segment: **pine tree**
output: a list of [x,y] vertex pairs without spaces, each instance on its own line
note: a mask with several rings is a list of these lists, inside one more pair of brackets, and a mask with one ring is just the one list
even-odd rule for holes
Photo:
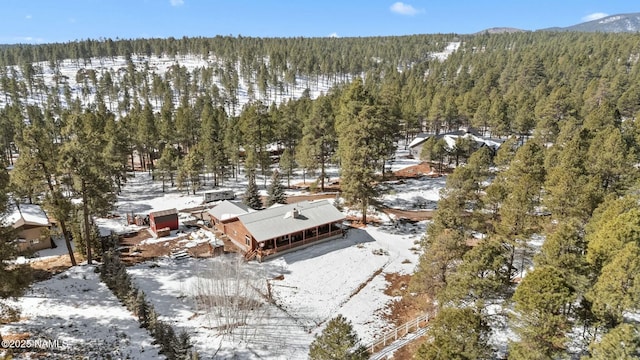
[[174,179],[177,166],[177,150],[171,145],[165,145],[160,158],[158,161],[156,169],[162,182],[162,192],[165,192],[165,184],[168,180],[173,188],[174,185]]
[[191,360],[191,353],[190,349],[194,346],[192,346],[189,334],[185,331],[181,331],[176,337],[173,344],[173,352],[176,360]]
[[381,155],[376,143],[381,140],[374,136],[378,133],[379,117],[383,115],[380,108],[374,104],[374,100],[366,91],[361,79],[356,79],[347,89],[341,98],[341,105],[339,117],[336,121],[336,130],[338,137],[338,153],[341,165],[340,174],[340,179],[342,194],[349,203],[360,208],[362,215],[362,220],[366,225],[368,208],[375,203],[375,198],[378,194],[376,183],[377,179],[375,175],[376,161],[380,160]]
[[163,322],[162,325],[163,329],[163,337],[160,343],[163,353],[167,358],[169,360],[176,360],[176,352],[175,354],[177,339],[175,331],[171,325]]
[[139,291],[136,298],[135,303],[135,313],[137,314],[138,320],[140,324],[140,327],[144,328],[148,328],[150,324],[149,319],[149,306],[146,299],[143,291]]
[[103,120],[91,112],[81,113],[73,113],[68,116],[67,123],[62,133],[70,139],[62,145],[59,169],[71,175],[72,187],[76,194],[81,198],[83,234],[87,252],[87,263],[92,264],[92,253],[90,236],[91,232],[90,225],[90,218],[94,215],[104,215],[110,210],[115,202],[115,193],[113,181],[109,176],[106,163],[101,151],[104,147],[104,140],[101,135],[103,131]]
[[279,167],[286,170],[287,182],[287,188],[291,187],[291,176],[293,172],[297,165],[294,156],[289,148],[285,148],[285,149],[280,157],[279,163]]
[[612,359],[621,360],[635,360],[640,358],[640,330],[637,325],[624,323],[619,325],[605,334],[599,341],[594,341],[589,348],[590,355],[582,359],[587,360],[608,360]]
[[305,118],[302,129],[302,138],[297,148],[296,152],[297,160],[305,170],[315,170],[320,168],[320,189],[324,192],[326,173],[326,167],[331,155],[335,152],[336,144],[335,116],[331,103],[332,99],[328,96],[322,96],[314,101],[311,114]]
[[586,251],[586,243],[584,237],[583,225],[578,221],[573,218],[552,227],[548,232],[539,254],[534,258],[535,266],[543,266],[547,265],[552,266],[564,273],[563,276],[571,287],[582,293],[583,293],[589,282],[588,279],[589,271],[585,255]]
[[593,304],[593,311],[608,327],[612,327],[622,323],[624,313],[634,312],[640,309],[640,279],[638,275],[640,272],[640,248],[634,240],[625,244],[603,268],[594,285],[587,297]]
[[438,172],[442,173],[445,157],[448,154],[447,145],[444,139],[435,137],[436,136],[430,136],[424,143],[422,147],[421,152],[419,156],[421,160],[425,160],[431,163],[437,162],[438,166]]
[[479,303],[489,299],[500,297],[508,293],[508,285],[509,273],[504,265],[507,261],[508,253],[501,241],[493,238],[488,238],[481,241],[464,255],[461,263],[457,268],[447,279],[446,287],[437,295],[440,304],[455,304],[462,305],[475,302]]
[[57,170],[57,164],[59,157],[59,146],[55,145],[57,133],[55,121],[49,115],[41,118],[41,122],[34,122],[23,131],[22,141],[18,145],[23,151],[16,163],[11,175],[14,191],[19,193],[18,188],[35,188],[38,196],[44,191],[44,207],[48,213],[58,220],[72,266],[76,266],[76,262],[69,238],[67,224],[70,216],[71,204],[68,198],[62,196],[60,185],[63,175]]
[[200,177],[204,166],[201,154],[198,145],[193,145],[178,170],[178,178],[183,185],[187,183],[190,184],[186,187],[188,190],[190,185],[191,191],[194,195],[201,188],[202,184]]
[[20,296],[25,288],[30,284],[30,268],[27,266],[12,266],[8,261],[13,260],[17,253],[17,250],[11,240],[16,239],[16,235],[10,227],[2,226],[0,229],[0,299]]
[[152,107],[148,100],[147,100],[143,109],[138,112],[134,118],[137,122],[136,133],[135,137],[137,141],[138,149],[141,158],[147,158],[147,161],[142,161],[141,163],[144,168],[147,163],[149,164],[149,171],[153,170],[153,162],[156,145],[158,141],[158,133],[156,123],[156,119],[153,112]]
[[446,308],[441,309],[435,318],[430,321],[428,335],[429,340],[420,347],[416,355],[416,359],[433,360],[464,359],[491,359],[493,358],[490,346],[488,344],[490,329],[485,321],[476,309],[468,308]]
[[242,202],[249,207],[257,210],[262,209],[263,205],[262,202],[255,179],[255,173],[252,171],[250,171],[248,177],[248,185],[244,195],[243,196]]
[[127,142],[127,137],[124,133],[125,131],[123,122],[116,121],[114,115],[110,114],[107,117],[104,136],[106,140],[106,144],[103,151],[106,165],[107,165],[106,169],[116,185],[117,185],[117,191],[120,192],[122,183],[126,182],[127,176],[127,171],[128,151],[129,145]]
[[[0,226],[0,299],[20,296],[30,283],[30,266],[16,266],[9,263],[15,257],[17,249],[11,241],[16,239],[17,237],[11,226],[7,226],[3,222]],[[8,201],[7,190],[9,183],[9,176],[5,170],[6,166],[2,166],[0,173],[0,218],[4,218],[6,214]],[[2,339],[0,334],[0,340]]]
[[558,136],[557,145],[551,148],[546,157],[545,162],[547,174],[544,186],[545,195],[543,203],[557,220],[564,220],[570,217],[574,217],[586,222],[593,211],[601,201],[603,196],[598,179],[590,175],[587,170],[587,156],[590,134],[575,122],[566,122]]
[[210,100],[205,102],[201,116],[202,118],[202,124],[200,148],[204,158],[204,163],[209,171],[214,175],[214,186],[218,186],[223,182],[226,169],[228,162],[228,158],[225,151],[223,140],[224,129],[222,127],[226,121],[226,115],[221,108],[215,109]]
[[242,135],[242,144],[245,149],[247,156],[244,167],[248,170],[255,170],[259,165],[262,175],[264,176],[269,165],[269,154],[267,150],[267,145],[271,143],[273,139],[273,130],[274,125],[270,118],[265,105],[259,102],[253,104],[249,104],[244,108],[239,120],[239,124]]
[[283,186],[282,186],[280,174],[278,170],[274,170],[271,179],[271,181],[267,189],[267,194],[268,194],[266,206],[269,207],[275,204],[287,204],[287,198],[285,194]]
[[515,302],[514,308],[518,312],[513,315],[512,320],[520,340],[510,344],[509,348],[510,354],[509,359],[545,359],[554,358],[565,349],[565,345],[567,341],[566,333],[570,328],[570,323],[566,316],[571,304],[575,299],[575,295],[558,269],[550,266],[544,266],[536,268],[526,276],[517,288],[513,298]]
[[351,360],[368,359],[369,355],[366,350],[362,346],[358,346],[359,341],[352,327],[351,322],[341,315],[330,320],[320,336],[316,336],[310,347],[309,356],[309,360]]

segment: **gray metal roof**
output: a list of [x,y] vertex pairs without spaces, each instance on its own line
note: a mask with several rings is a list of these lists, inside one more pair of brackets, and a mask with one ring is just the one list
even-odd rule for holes
[[[259,242],[285,235],[312,228],[318,226],[344,220],[346,216],[339,211],[327,200],[319,200],[315,201],[306,201],[270,208],[260,211],[246,214],[238,216],[238,218],[254,237]],[[300,215],[294,218],[292,215],[295,208]]]
[[254,211],[248,207],[244,204],[238,201],[231,201],[225,200],[220,203],[208,211],[209,214],[217,219],[221,220],[225,220],[236,217],[240,215],[250,213],[248,212]]
[[173,215],[177,215],[178,213],[177,209],[173,208],[175,209],[170,209],[152,212],[148,215],[155,218],[156,218],[164,216]]

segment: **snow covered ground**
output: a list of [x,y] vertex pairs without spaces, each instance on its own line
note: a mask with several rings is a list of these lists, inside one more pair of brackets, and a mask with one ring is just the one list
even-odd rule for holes
[[[228,358],[305,359],[314,334],[319,334],[328,320],[340,313],[352,321],[354,328],[365,344],[392,326],[386,318],[387,306],[396,298],[383,294],[387,286],[385,273],[412,273],[420,255],[412,249],[424,231],[424,224],[407,224],[400,228],[388,226],[351,229],[347,237],[315,245],[308,248],[286,254],[263,263],[242,263],[241,268],[244,279],[250,279],[252,297],[262,304],[249,316],[249,321],[234,330],[232,334],[223,334],[219,318],[212,318],[199,304],[199,283],[213,276],[209,270],[213,265],[217,290],[224,285],[219,285],[226,273],[225,269],[236,266],[233,255],[203,260],[178,260],[164,259],[137,265],[129,269],[134,281],[164,318],[176,326],[189,332],[197,350],[204,357]],[[267,301],[269,286],[273,302]]]
[[65,358],[102,359],[106,358],[121,359],[159,359],[158,347],[152,344],[153,340],[146,330],[140,328],[138,322],[99,279],[99,275],[94,272],[95,267],[86,265],[72,268],[48,280],[36,283],[29,289],[26,295],[13,304],[18,306],[22,311],[20,322],[0,326],[0,331],[3,335],[28,333],[30,340],[57,340],[60,346],[49,349],[31,349],[23,353],[16,354],[16,358]]
[[[382,225],[349,230],[347,237],[333,240],[283,255],[261,263],[243,261],[239,269],[250,288],[241,296],[254,302],[254,310],[235,323],[232,331],[226,333],[222,319],[233,315],[211,313],[203,303],[202,289],[204,284],[217,291],[225,287],[219,284],[239,284],[234,272],[227,274],[237,263],[231,255],[210,259],[173,259],[166,257],[136,265],[127,269],[135,282],[163,318],[178,330],[186,330],[202,358],[239,359],[305,359],[315,335],[320,333],[329,319],[340,313],[350,320],[363,343],[368,343],[393,326],[387,318],[390,303],[398,299],[383,293],[389,285],[384,275],[393,273],[412,274],[418,261],[417,243],[425,231],[427,223],[394,223],[383,213],[372,214],[383,221]],[[99,280],[92,267],[80,266],[69,270],[47,281],[34,284],[27,295],[16,303],[27,317],[24,321],[0,327],[2,333],[30,332],[33,338],[47,336],[74,345],[82,343],[97,352],[104,346],[114,350],[113,358],[145,359],[158,357],[157,350],[147,332],[139,328],[135,320]],[[126,225],[126,213],[142,213],[173,208],[181,210],[201,206],[203,190],[194,195],[168,188],[163,194],[160,183],[152,182],[149,173],[136,173],[123,187],[114,211],[115,217],[96,220],[102,232],[127,233],[141,227]],[[389,190],[381,199],[385,205],[413,211],[416,198],[436,202],[445,178],[423,178],[388,184]],[[401,149],[390,167],[394,170],[417,164],[420,160],[408,159]],[[246,187],[246,179],[242,176],[237,180],[226,180],[224,187],[234,190],[239,198]],[[200,229],[183,240],[185,246],[213,240]],[[64,245],[39,255],[46,256],[55,251],[64,254]],[[302,182],[302,173],[296,173],[291,183]],[[337,169],[328,168],[332,178],[338,176]],[[291,195],[305,195],[306,191],[290,191]],[[189,213],[180,213],[180,219],[187,219]],[[262,179],[258,179],[259,187],[264,190]],[[359,214],[353,210],[345,210],[350,214]],[[219,282],[228,275],[233,278]],[[307,181],[316,180],[307,176]]]
[[[96,89],[91,80],[84,84],[86,71],[96,70],[99,80],[104,72],[111,72],[113,81],[117,84],[122,81],[121,77],[129,67],[124,56],[117,56],[112,58],[108,57],[87,59],[89,61],[68,59],[60,62],[58,74],[48,61],[33,64],[36,74],[35,78],[42,81],[50,90],[56,83],[68,83],[73,99],[77,98],[84,104],[95,103],[95,97]],[[237,92],[237,104],[234,109],[229,109],[235,116],[242,109],[243,105],[251,101],[258,100],[268,103],[274,102],[278,104],[289,99],[297,99],[308,89],[312,99],[326,92],[336,84],[334,76],[320,77],[308,77],[301,75],[296,78],[295,84],[290,84],[282,89],[268,89],[269,97],[265,98],[258,90],[253,80],[240,77]],[[211,56],[207,57],[189,54],[174,56],[145,56],[133,54],[131,60],[137,72],[143,72],[148,68],[149,74],[154,73],[162,77],[167,73],[173,71],[176,65],[184,69],[190,74],[205,68],[219,69],[224,67],[224,61]],[[35,94],[26,99],[26,103],[33,104],[40,104],[46,101],[46,94]],[[117,100],[106,97],[107,107],[119,116]],[[218,75],[214,75],[213,82],[223,93],[227,92]],[[15,71],[21,76],[22,70],[20,66],[14,66]],[[5,106],[4,96],[0,96],[0,106]],[[235,67],[238,72],[241,66],[239,60]],[[154,111],[159,109],[153,100],[151,105],[155,107]],[[66,101],[63,95],[60,99],[64,105]],[[88,87],[90,91],[83,91],[83,87]],[[174,99],[177,107],[179,99]],[[254,88],[249,90],[250,85]]]
[[438,52],[430,54],[430,57],[437,59],[441,62],[445,60],[460,47],[461,43],[462,42],[450,42],[445,48],[442,52]]
[[414,210],[435,209],[440,196],[440,191],[444,186],[446,181],[446,177],[432,178],[425,177],[417,179],[407,179],[400,182],[391,183],[391,190],[382,196],[382,202],[385,206],[397,209],[408,210]]

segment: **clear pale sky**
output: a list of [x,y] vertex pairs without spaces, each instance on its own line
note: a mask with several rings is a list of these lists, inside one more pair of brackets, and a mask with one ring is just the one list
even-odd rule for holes
[[324,37],[328,36],[351,37],[445,33],[473,33],[492,27],[512,27],[528,30],[534,30],[556,26],[568,26],[606,15],[640,12],[640,1],[636,0],[408,0],[401,2],[378,0],[330,0],[318,1],[296,0],[39,0],[0,0],[0,44],[65,42],[90,38],[131,39],[135,38],[199,36],[208,37],[220,35],[263,37]]

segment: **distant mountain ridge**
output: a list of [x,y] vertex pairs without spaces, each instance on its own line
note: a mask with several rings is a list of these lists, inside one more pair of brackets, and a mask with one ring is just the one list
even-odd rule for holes
[[522,32],[526,32],[529,30],[524,30],[516,28],[508,27],[493,27],[481,31],[476,34],[482,34],[486,33],[491,34],[512,33]]
[[[619,14],[607,16],[596,20],[581,23],[566,27],[555,27],[540,29],[536,31],[562,31],[585,32],[620,33],[633,33],[640,32],[640,12],[635,13]],[[531,30],[526,30],[508,27],[493,27],[478,32],[475,34],[482,34],[486,33],[493,34],[504,33],[525,32]]]
[[543,31],[564,31],[587,32],[619,33],[631,33],[640,32],[640,12],[636,13],[619,14],[608,16],[595,20],[577,24],[572,26],[541,29]]

